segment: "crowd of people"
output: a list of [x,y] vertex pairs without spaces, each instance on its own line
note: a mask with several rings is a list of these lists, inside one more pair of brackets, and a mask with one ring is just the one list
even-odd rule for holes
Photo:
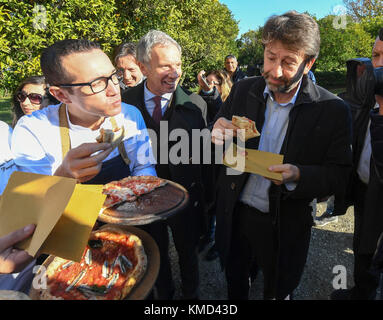
[[[264,281],[263,299],[291,299],[300,281],[306,263],[314,218],[311,202],[330,199],[327,215],[336,216],[344,214],[349,206],[354,205],[355,218],[354,249],[355,266],[354,273],[355,286],[351,289],[333,291],[331,299],[374,299],[382,269],[383,241],[378,241],[383,231],[383,214],[378,201],[383,191],[383,97],[370,90],[372,104],[362,106],[356,115],[348,102],[317,85],[311,69],[319,55],[320,35],[318,24],[310,16],[291,11],[269,18],[263,28],[264,59],[261,76],[247,76],[242,72],[234,55],[227,55],[222,70],[199,71],[197,75],[199,90],[195,93],[180,85],[182,73],[182,47],[172,38],[160,30],[151,30],[136,43],[123,43],[114,50],[112,60],[103,52],[98,44],[87,40],[62,40],[45,49],[40,59],[43,76],[31,77],[22,82],[12,98],[14,118],[11,127],[0,121],[0,157],[1,195],[12,172],[20,171],[74,178],[80,183],[103,184],[132,175],[153,175],[179,183],[189,192],[189,204],[182,212],[167,219],[140,226],[152,236],[159,248],[161,262],[158,277],[148,299],[170,300],[174,298],[175,288],[169,252],[169,229],[177,252],[182,285],[182,298],[188,300],[200,299],[199,254],[207,245],[211,245],[204,258],[210,261],[218,258],[226,276],[229,299],[248,299],[251,282],[262,272]],[[246,172],[231,175],[221,163],[206,164],[189,149],[186,155],[188,162],[174,163],[171,158],[172,148],[181,141],[168,138],[173,130],[186,131],[188,139],[180,144],[193,145],[193,130],[209,129],[211,133],[211,149],[237,141],[237,127],[231,121],[233,115],[247,117],[255,122],[261,136],[245,141],[246,148],[284,155],[284,164],[271,166],[268,171],[281,174],[281,181]],[[31,236],[35,227],[31,225],[0,238],[0,289],[10,289],[28,292],[33,276],[31,270],[37,260],[15,246],[18,242]],[[110,129],[116,125],[127,128],[123,142],[115,149],[110,144],[94,142],[101,128]],[[383,67],[383,28],[372,47],[372,67]]]

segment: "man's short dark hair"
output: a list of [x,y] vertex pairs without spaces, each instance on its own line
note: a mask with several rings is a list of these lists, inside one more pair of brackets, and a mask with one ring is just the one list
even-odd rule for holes
[[380,41],[383,41],[383,28],[381,28],[379,32],[379,37]]
[[84,52],[88,52],[95,49],[101,49],[99,44],[88,40],[82,39],[69,39],[65,40],[59,41],[49,47],[45,49],[41,55],[40,62],[42,71],[46,79],[46,82],[50,85],[57,85],[65,83],[69,83],[72,81],[71,76],[67,74],[65,68],[62,64],[62,58],[71,54],[75,53]]
[[301,14],[295,11],[290,11],[280,16],[276,15],[271,16],[267,21],[263,29],[262,42],[264,46],[274,41],[279,41],[289,48],[296,50],[304,49],[307,61],[318,57],[320,49],[320,35],[319,26],[313,18],[306,14]]
[[131,55],[132,56],[136,59],[136,50],[137,46],[135,43],[131,42],[127,42],[121,44],[114,49],[113,56],[113,61],[116,66],[117,64],[118,59],[123,57]]

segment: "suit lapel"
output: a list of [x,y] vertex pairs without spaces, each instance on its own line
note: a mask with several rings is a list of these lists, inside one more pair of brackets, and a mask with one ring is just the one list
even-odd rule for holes
[[[253,85],[250,90],[246,101],[245,112],[245,116],[254,121],[257,129],[261,134],[265,119],[266,102],[263,98],[263,94],[264,86]],[[259,137],[248,140],[245,147],[252,149],[257,149],[260,141],[260,137]]]
[[192,131],[189,123],[186,118],[181,115],[183,115],[185,110],[183,109],[187,109],[191,108],[190,104],[192,104],[192,103],[189,97],[182,89],[179,85],[178,85],[175,92],[174,91],[173,98],[171,104],[168,108],[174,108],[171,113],[171,123],[169,126],[170,131],[172,129],[170,126],[171,124],[175,124],[175,128],[183,128],[188,131]]

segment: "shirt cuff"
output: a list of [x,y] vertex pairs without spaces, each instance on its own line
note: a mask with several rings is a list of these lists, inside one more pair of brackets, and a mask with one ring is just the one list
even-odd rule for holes
[[288,191],[294,191],[296,189],[297,185],[297,183],[295,182],[288,182],[284,184],[286,185],[285,186]]

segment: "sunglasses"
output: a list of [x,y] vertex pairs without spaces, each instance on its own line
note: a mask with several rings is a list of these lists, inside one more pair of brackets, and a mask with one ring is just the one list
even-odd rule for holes
[[24,92],[19,92],[16,97],[18,101],[22,103],[28,98],[32,104],[41,104],[43,100],[43,96],[41,94],[35,93],[31,93],[27,94]]

